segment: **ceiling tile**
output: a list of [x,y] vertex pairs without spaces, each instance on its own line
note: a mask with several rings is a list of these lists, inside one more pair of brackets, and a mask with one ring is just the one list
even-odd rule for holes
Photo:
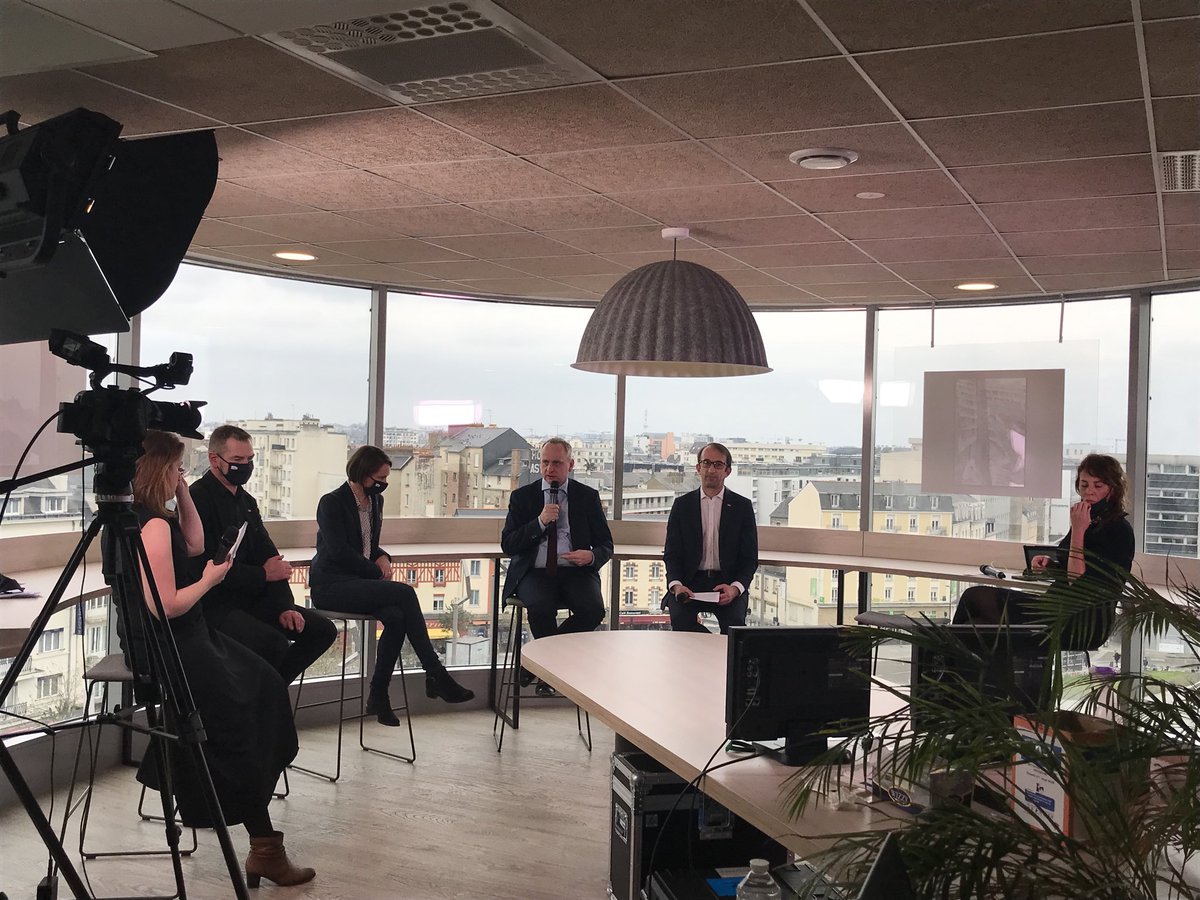
[[514,226],[471,209],[447,204],[437,206],[348,211],[346,215],[350,218],[384,228],[396,233],[417,237],[424,237],[499,233],[514,230]]
[[240,37],[239,31],[219,22],[215,17],[199,14],[178,3],[155,2],[151,10],[145,0],[108,0],[100,5],[87,0],[30,0],[34,5],[51,11],[58,16],[147,51],[156,51],[175,46],[189,45]]
[[897,280],[891,283],[874,282],[854,283],[805,284],[804,289],[826,299],[837,299],[854,298],[858,299],[891,298],[919,298],[924,296],[919,289]]
[[[235,247],[233,251],[245,258],[267,263],[285,269],[306,270],[315,264],[326,265],[362,265],[365,260],[353,256],[325,249],[311,243],[280,241],[275,243],[266,243],[259,245],[243,246]],[[281,251],[308,253],[318,258],[315,262],[284,261],[274,257],[274,253]]]
[[731,248],[725,251],[731,256],[751,266],[763,267],[828,266],[850,264],[867,264],[872,262],[853,245],[844,241],[834,242]]
[[1132,26],[1127,26],[910,50],[858,57],[861,66],[903,114],[910,119],[973,114],[1139,99],[1142,93],[1135,38]]
[[619,77],[781,61],[834,54],[834,48],[799,6],[790,0],[726,0],[720,3],[696,3],[692,0],[641,0],[632,4],[624,0],[590,0],[586,3],[563,3],[559,0],[499,0],[501,6],[606,77]]
[[1048,4],[1042,0],[1004,0],[1000,2],[962,2],[942,0],[872,0],[869,15],[864,15],[861,6],[841,0],[810,0],[813,9],[848,49],[857,52],[998,38],[1130,21],[1130,5],[1124,0],[1057,0]]
[[[608,254],[613,253],[642,251],[647,252],[668,253],[673,243],[662,238],[660,225],[645,226],[609,228],[590,228],[545,232],[545,236],[583,251]],[[699,246],[694,240],[679,241],[680,249]]]
[[1009,203],[988,203],[981,206],[983,213],[1001,233],[1020,232],[1041,232],[1084,228],[1158,225],[1157,199],[1153,193],[1105,198],[1068,200],[1032,201]]
[[294,241],[303,242],[317,242],[367,240],[379,237],[377,228],[331,213],[297,213],[276,215],[258,215],[239,218],[235,223]]
[[400,268],[378,263],[365,262],[351,265],[312,265],[306,271],[324,278],[337,279],[397,286],[411,283],[412,274]]
[[1193,250],[1178,250],[1168,251],[1167,255],[1169,268],[1173,269],[1189,269],[1200,268],[1200,248]]
[[578,253],[578,249],[536,234],[525,232],[511,232],[498,234],[455,237],[440,237],[435,239],[438,245],[473,256],[486,259],[508,259],[574,255]]
[[373,167],[372,171],[401,183],[427,191],[452,202],[524,199],[587,194],[587,190],[524,160],[513,157],[406,166]]
[[759,184],[739,184],[612,194],[614,200],[668,225],[690,225],[696,222],[795,214],[795,207]]
[[624,97],[609,85],[586,85],[567,88],[519,93],[452,102],[421,105],[419,111],[491,144],[518,155],[589,149],[678,140],[680,135]]
[[594,255],[576,255],[541,258],[532,258],[508,260],[506,264],[515,269],[536,276],[557,278],[567,276],[597,275],[606,274],[620,275],[628,270],[628,266]]
[[946,166],[964,166],[1144,153],[1150,150],[1144,103],[1140,100],[1055,109],[915,121],[912,126]]
[[[870,211],[916,207],[952,206],[965,203],[966,199],[950,178],[942,171],[864,175],[773,182],[771,186],[813,213],[857,210]],[[855,195],[862,192],[877,192],[887,195],[879,199],[859,199]]]
[[407,164],[502,156],[500,151],[417,114],[409,109],[390,108],[327,118],[317,118],[254,125],[251,130],[298,148],[362,168],[375,168],[403,163]]
[[271,139],[236,128],[225,127],[215,130],[220,160],[219,167],[220,176],[225,179],[232,179],[257,176],[273,175],[285,172],[293,174],[342,170],[347,168],[344,164],[318,155],[308,153]]
[[604,197],[593,195],[575,197],[538,199],[532,200],[492,201],[469,204],[473,208],[507,222],[536,231],[593,226],[617,226],[642,224],[648,221],[645,217]]
[[1053,276],[1042,276],[1037,279],[1045,290],[1050,292],[1063,291],[1076,291],[1092,289],[1103,289],[1150,284],[1164,280],[1162,269],[1139,272],[1096,274],[1077,274]]
[[990,233],[990,227],[971,205],[933,207],[925,209],[884,210],[865,212],[821,213],[820,218],[850,240],[866,239]]
[[738,291],[747,303],[802,303],[811,302],[814,296],[813,294],[804,290],[786,285],[770,285],[749,287]]
[[418,274],[443,279],[454,280],[519,277],[520,272],[516,272],[511,268],[488,261],[464,259],[452,261],[407,263],[404,267]]
[[899,278],[882,266],[872,263],[867,264],[795,266],[763,269],[764,272],[796,286],[806,286],[814,284],[828,285],[850,283],[870,283],[899,282]]
[[621,276],[616,274],[604,274],[600,275],[568,276],[556,278],[556,281],[560,281],[576,288],[600,294],[604,294]]
[[305,205],[271,197],[244,187],[224,181],[218,181],[204,215],[213,218],[218,218],[270,214],[278,214],[312,212],[312,208]]
[[1157,100],[1153,101],[1157,147],[1160,152],[1169,151],[1188,151],[1200,149],[1200,96],[1192,96]]
[[1062,275],[1148,271],[1161,266],[1162,256],[1160,251],[1120,252],[1051,256],[1030,256],[1022,260],[1029,272],[1035,276],[1049,275],[1053,276]]
[[999,277],[1023,276],[1025,272],[1017,261],[1010,256],[992,259],[953,260],[925,262],[893,263],[888,266],[902,277],[911,281],[920,280],[932,281],[954,279],[959,282],[970,280],[993,280]]
[[248,245],[258,245],[273,240],[273,236],[265,233],[231,223],[209,218],[201,220],[192,240],[192,245],[200,247],[232,247]]
[[817,219],[807,214],[713,221],[699,223],[690,230],[693,237],[715,247],[772,245],[776,244],[813,243],[836,239],[835,235]]
[[959,168],[951,172],[978,204],[1013,201],[1081,198],[1150,193],[1155,191],[1153,165],[1150,154],[1096,159]]
[[123,125],[122,137],[213,127],[215,120],[98,81],[76,72],[60,70],[0,78],[0,94],[3,98],[4,108],[18,110],[23,124],[34,124],[80,107],[99,111]]
[[1166,241],[1168,250],[1195,250],[1200,249],[1200,226],[1194,225],[1166,226]]
[[392,105],[383,99],[280,50],[252,38],[239,39],[167,49],[153,59],[91,67],[83,70],[101,79],[178,106],[232,124],[378,108]]
[[462,254],[427,242],[404,238],[399,238],[392,240],[374,240],[320,243],[320,247],[374,262],[403,264],[419,262],[447,261],[468,258]]
[[1167,193],[1163,195],[1164,216],[1166,225],[1191,225],[1200,224],[1200,194]]
[[1005,247],[999,239],[992,235],[966,235],[938,237],[861,241],[856,242],[857,246],[881,262],[910,262],[967,259],[989,259],[1005,255]]
[[[678,259],[699,264],[719,272],[746,268],[746,264],[718,250],[706,249],[680,249],[677,254]],[[671,258],[670,248],[655,252],[626,252],[604,253],[605,258],[632,268],[636,268],[651,263]]]
[[712,137],[833,127],[894,121],[894,117],[845,60],[833,59],[622,81],[620,87],[695,137]]
[[1141,0],[1141,13],[1144,20],[1162,18],[1200,15],[1200,0]]
[[775,286],[787,280],[776,277],[758,269],[745,268],[725,270],[720,273],[722,277],[739,290],[750,287]]
[[438,198],[374,174],[353,170],[342,170],[333,172],[298,174],[293,173],[240,179],[235,184],[273,197],[307,205],[321,210],[336,210],[427,205],[439,203]]
[[532,277],[518,277],[514,278],[491,278],[466,280],[459,282],[469,289],[477,292],[512,296],[547,297],[569,297],[573,292],[561,283]]
[[963,282],[959,279],[943,280],[915,281],[914,284],[923,291],[939,299],[964,299],[969,296],[992,295],[1001,296],[1024,295],[1033,295],[1042,293],[1037,283],[1028,277],[1017,276],[1015,277],[1001,277],[988,279],[997,285],[996,291],[976,292],[968,292],[957,289],[956,285]]
[[[724,157],[762,180],[769,181],[812,178],[849,177],[878,173],[909,171],[935,168],[936,163],[901,124],[892,123],[747,136],[708,139],[706,143]],[[854,164],[838,173],[804,169],[788,161],[792,151],[809,148],[847,148],[857,151],[860,157]]]
[[[1169,269],[1169,276],[1171,280],[1190,280],[1200,279],[1200,268],[1194,269]],[[1188,288],[1189,293],[1196,288]]]
[[719,158],[711,150],[696,142],[680,142],[545,155],[530,157],[531,161],[580,185],[604,193],[748,182],[750,178]]
[[1200,17],[1172,21],[1147,23],[1144,28],[1151,94],[1156,97],[1190,94],[1200,94],[1200,68],[1197,64],[1197,49],[1200,45]]
[[1158,226],[1143,226],[1124,228],[1105,228],[1012,234],[1006,236],[1007,243],[1019,257],[1044,256],[1057,256],[1073,254],[1134,252],[1139,251],[1158,251],[1161,247]]

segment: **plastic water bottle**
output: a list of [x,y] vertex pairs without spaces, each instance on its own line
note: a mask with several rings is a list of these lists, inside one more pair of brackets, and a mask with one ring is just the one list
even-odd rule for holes
[[782,890],[770,874],[768,861],[761,859],[751,859],[750,864],[750,872],[738,885],[736,891],[736,900],[781,900]]

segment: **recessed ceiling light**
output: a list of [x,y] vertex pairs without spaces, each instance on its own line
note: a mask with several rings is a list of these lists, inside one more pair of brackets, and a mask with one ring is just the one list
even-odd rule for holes
[[839,169],[849,165],[857,160],[859,155],[856,151],[843,148],[809,148],[795,151],[789,155],[789,161],[803,168],[815,170],[828,170]]
[[956,289],[964,291],[986,291],[996,289],[997,284],[989,282],[965,282],[956,285]]
[[864,191],[856,194],[856,198],[866,200],[874,200],[886,198],[886,194],[882,192],[872,191]]
[[314,261],[318,258],[314,255],[309,253],[294,251],[282,251],[271,254],[275,257],[287,261],[294,261],[301,262]]

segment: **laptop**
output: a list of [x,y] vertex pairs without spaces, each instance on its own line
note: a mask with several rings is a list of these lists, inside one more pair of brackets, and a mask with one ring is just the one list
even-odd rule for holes
[[1035,570],[1032,564],[1035,557],[1040,556],[1047,556],[1052,560],[1048,569],[1055,569],[1059,567],[1060,548],[1056,545],[1025,545],[1023,549],[1025,562],[1025,568],[1022,573],[1013,577],[1024,580],[1043,581],[1053,580],[1054,574],[1045,570],[1041,571]]

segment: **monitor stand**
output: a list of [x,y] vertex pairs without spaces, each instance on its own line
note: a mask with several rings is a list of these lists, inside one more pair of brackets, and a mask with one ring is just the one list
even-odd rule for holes
[[782,747],[778,746],[778,742],[764,743],[753,742],[753,746],[760,755],[767,756],[786,766],[797,767],[809,764],[829,751],[828,742],[825,736],[814,737],[810,736],[787,737]]

